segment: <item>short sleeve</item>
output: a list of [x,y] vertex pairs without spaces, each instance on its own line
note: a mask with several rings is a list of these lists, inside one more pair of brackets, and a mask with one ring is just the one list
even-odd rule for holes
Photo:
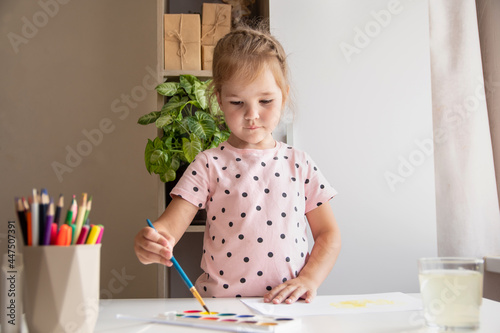
[[327,202],[333,198],[338,192],[331,186],[329,182],[309,155],[305,154],[306,155],[305,162],[305,169],[306,173],[304,179],[305,196],[306,198],[305,213],[309,212],[315,208]]
[[207,158],[205,154],[199,153],[194,161],[190,163],[188,167],[170,194],[171,196],[176,195],[186,200],[196,206],[200,209],[204,209],[209,195],[209,166],[207,162]]

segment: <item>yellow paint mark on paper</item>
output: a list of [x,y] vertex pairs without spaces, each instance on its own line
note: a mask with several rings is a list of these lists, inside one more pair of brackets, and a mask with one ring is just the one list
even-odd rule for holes
[[380,299],[378,300],[359,300],[343,301],[334,303],[330,303],[330,305],[335,307],[338,308],[365,308],[370,305],[391,305],[395,304],[394,301],[384,300],[385,299]]

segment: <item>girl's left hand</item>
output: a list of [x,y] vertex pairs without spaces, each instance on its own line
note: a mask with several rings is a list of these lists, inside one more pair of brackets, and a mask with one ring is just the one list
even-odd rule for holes
[[287,304],[292,304],[300,298],[305,299],[305,302],[310,303],[317,293],[317,288],[312,280],[305,277],[299,277],[285,282],[277,286],[270,291],[264,295],[264,303],[270,303],[279,304],[283,302]]

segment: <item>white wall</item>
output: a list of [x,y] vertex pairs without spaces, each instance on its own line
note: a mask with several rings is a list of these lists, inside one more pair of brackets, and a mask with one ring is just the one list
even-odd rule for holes
[[288,54],[295,100],[295,118],[293,128],[293,145],[310,153],[339,193],[331,202],[342,232],[343,249],[336,265],[319,292],[323,294],[344,294],[394,291],[417,292],[418,288],[416,261],[418,257],[436,255],[435,205],[432,145],[432,126],[427,1],[394,0],[317,0],[305,2],[300,0],[270,0],[271,30],[283,44]]

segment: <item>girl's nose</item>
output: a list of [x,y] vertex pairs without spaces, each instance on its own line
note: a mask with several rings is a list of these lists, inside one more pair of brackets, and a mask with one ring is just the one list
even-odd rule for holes
[[244,116],[245,120],[249,120],[258,119],[259,117],[259,115],[257,107],[252,105],[248,105],[247,110],[246,108],[245,114]]

